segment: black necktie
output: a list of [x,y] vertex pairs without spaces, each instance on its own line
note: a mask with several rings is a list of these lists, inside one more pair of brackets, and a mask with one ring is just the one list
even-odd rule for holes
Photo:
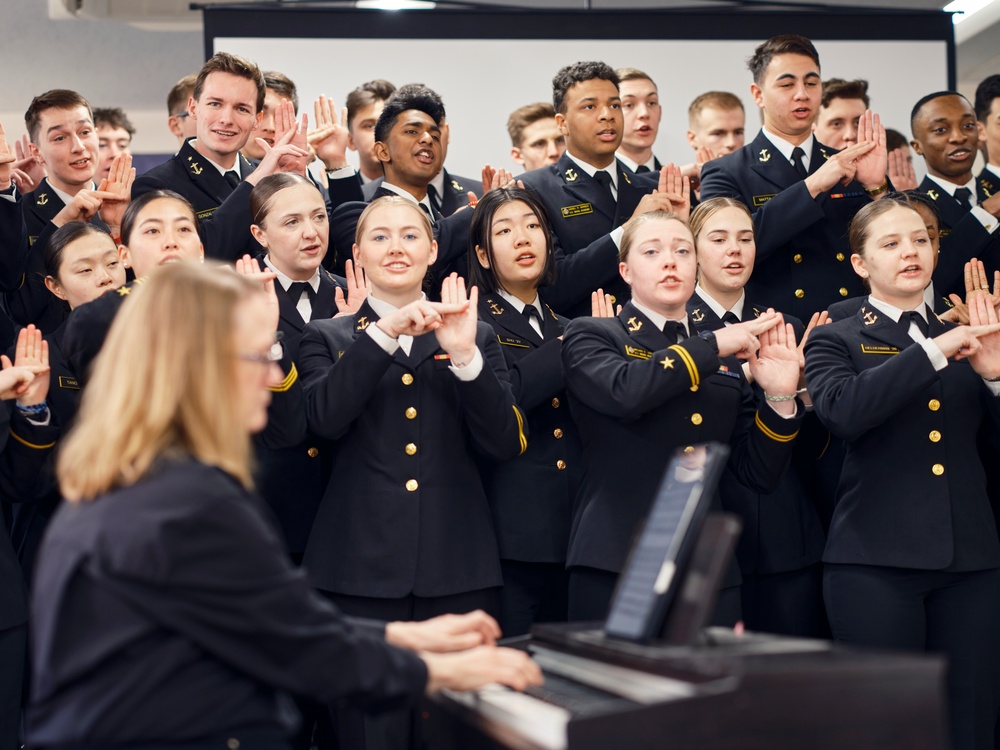
[[742,321],[731,311],[727,311],[722,318],[723,323],[734,324],[738,324]]
[[606,170],[600,170],[595,173],[594,178],[600,183],[607,193],[607,194],[614,202],[614,197],[611,186],[612,186],[612,181],[611,176]]
[[959,202],[963,209],[967,211],[971,209],[971,206],[969,200],[973,194],[967,187],[957,188],[954,194],[955,199]]
[[808,176],[806,168],[803,160],[805,156],[804,150],[800,147],[794,147],[792,154],[792,163],[800,179],[804,180]]
[[426,204],[422,202],[418,202],[417,206],[418,205],[428,217],[432,225],[435,223],[435,218],[434,214],[431,210]]
[[315,300],[316,293],[311,284],[307,282],[294,282],[289,285],[288,292],[289,296],[294,304],[297,305],[301,299],[303,291],[308,294],[310,304]]
[[537,331],[541,337],[542,325],[541,317],[537,308],[532,304],[530,304],[525,306],[523,313],[530,325],[533,319],[538,325]]
[[668,321],[664,324],[663,331],[671,344],[680,342],[687,338],[687,333],[684,325],[677,321]]
[[443,215],[442,202],[437,190],[434,185],[428,185],[427,191],[429,200],[435,212]]
[[238,187],[241,181],[239,174],[233,170],[225,172],[224,176],[227,181],[234,190]]
[[635,171],[636,175],[637,174],[649,173],[651,171],[649,167],[643,164],[638,166]]
[[929,337],[929,330],[927,321],[918,311],[911,311],[904,314],[907,331],[909,330],[911,324],[916,324],[918,328],[925,337]]

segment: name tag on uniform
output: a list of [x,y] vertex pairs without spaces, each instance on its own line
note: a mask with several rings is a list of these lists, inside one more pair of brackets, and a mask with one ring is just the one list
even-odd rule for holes
[[58,381],[59,387],[69,389],[79,390],[80,386],[78,382],[75,378],[71,378],[63,376],[59,376]]
[[867,354],[890,355],[901,353],[897,347],[890,346],[865,345],[861,345],[862,353]]
[[204,210],[197,213],[197,217],[200,221],[208,218],[212,216],[212,215],[216,210],[216,208],[212,208],[210,209]]
[[763,195],[759,195],[753,196],[753,203],[754,207],[759,207],[763,205],[770,200],[776,196],[776,194],[767,194]]
[[938,234],[940,239],[948,236],[951,232],[951,230],[947,228],[939,228]]
[[502,337],[498,335],[498,340],[500,344],[522,348],[530,348],[530,345],[519,339],[508,337]]
[[594,213],[593,205],[590,203],[584,203],[571,206],[563,207],[561,209],[561,215],[565,218],[570,218]]
[[644,360],[648,360],[652,358],[652,352],[647,350],[632,346],[626,346],[625,351],[626,355],[632,357]]

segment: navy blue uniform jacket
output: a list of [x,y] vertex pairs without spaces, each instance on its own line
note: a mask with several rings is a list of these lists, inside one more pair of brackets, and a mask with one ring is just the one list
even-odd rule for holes
[[523,413],[515,406],[502,353],[491,327],[479,322],[476,342],[485,362],[480,376],[469,382],[459,381],[448,369],[450,362],[432,334],[415,337],[409,357],[401,349],[389,356],[364,330],[379,318],[366,301],[354,317],[341,317],[309,323],[301,340],[299,360],[304,378],[308,427],[315,434],[336,441],[332,481],[323,497],[303,559],[317,587],[334,593],[383,598],[446,596],[500,585],[501,577],[495,537],[475,455],[495,460],[512,459],[527,448]]

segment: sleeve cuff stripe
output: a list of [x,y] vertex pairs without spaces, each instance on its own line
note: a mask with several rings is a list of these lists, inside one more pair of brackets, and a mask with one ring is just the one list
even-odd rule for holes
[[775,432],[765,425],[761,419],[759,413],[755,415],[755,421],[757,426],[764,434],[766,436],[774,441],[786,443],[794,440],[798,434],[798,429],[790,435],[782,435]]
[[30,448],[38,450],[45,450],[53,448],[56,444],[56,442],[48,443],[50,444],[40,445],[34,444],[17,435],[11,428],[9,431],[11,436],[20,443]]
[[688,370],[691,379],[692,387],[696,387],[700,385],[700,378],[696,364],[690,354],[682,347],[678,345],[674,345],[667,348],[676,352],[681,358]]
[[271,392],[285,392],[289,390],[298,378],[297,368],[293,362],[289,372],[282,382],[276,385],[268,387]]

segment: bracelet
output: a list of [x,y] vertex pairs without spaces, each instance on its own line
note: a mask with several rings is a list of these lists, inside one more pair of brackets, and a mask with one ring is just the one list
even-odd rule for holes
[[783,396],[773,396],[765,392],[764,391],[764,396],[767,401],[772,402],[785,402],[793,400],[796,398],[796,394],[787,395]]
[[868,196],[873,198],[885,192],[887,192],[888,188],[888,179],[886,178],[881,185],[873,189],[864,188],[865,192]]
[[17,403],[17,409],[24,414],[31,414],[35,415],[44,413],[48,408],[47,402],[43,400],[40,404],[27,406]]

